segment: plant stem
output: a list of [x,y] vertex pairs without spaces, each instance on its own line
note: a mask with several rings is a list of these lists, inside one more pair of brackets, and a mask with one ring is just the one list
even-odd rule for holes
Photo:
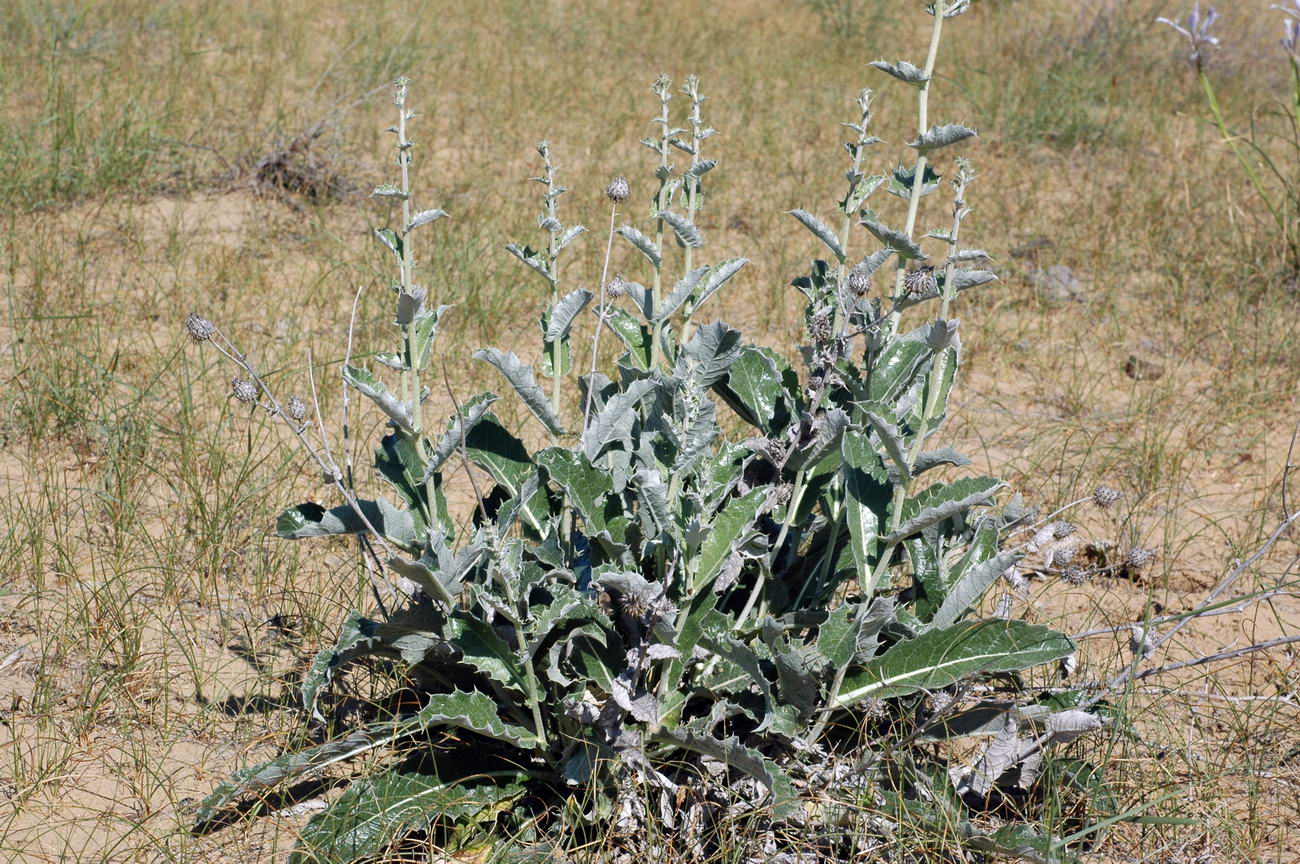
[[[919,88],[918,101],[918,139],[925,134],[928,127],[928,96],[937,57],[946,6],[945,0],[936,0],[933,9],[934,21],[929,49],[924,69],[925,80]],[[914,234],[925,171],[928,161],[925,153],[919,151],[915,166],[915,173],[909,201],[904,233],[910,240]],[[902,299],[906,260],[900,257],[896,274],[894,301],[896,305]],[[893,332],[897,326],[900,313],[895,310],[889,315],[889,331]]]
[[611,205],[611,211],[607,242],[602,268],[599,291],[599,304],[597,308],[597,321],[592,346],[591,361],[589,369],[587,397],[585,401],[582,427],[579,434],[580,442],[584,444],[594,400],[594,379],[597,369],[599,341],[604,322],[605,306],[607,299],[607,282],[617,211],[617,203]]
[[[698,96],[698,82],[691,75],[687,80],[685,91],[692,99],[689,121],[692,128],[692,148],[690,169],[686,173],[686,218],[691,225],[695,224],[698,201],[697,197],[700,179],[694,172],[698,165],[703,138],[701,135],[702,125],[700,106],[703,100]],[[688,298],[685,304],[680,343],[684,345],[690,340],[694,310],[694,296]],[[693,247],[687,245],[684,251],[684,267],[686,275],[691,272],[693,265]]]

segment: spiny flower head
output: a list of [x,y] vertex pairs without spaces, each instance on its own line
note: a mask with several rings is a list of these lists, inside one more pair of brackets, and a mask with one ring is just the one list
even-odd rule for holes
[[921,297],[932,293],[935,289],[937,284],[933,266],[923,265],[907,271],[904,277],[904,286],[910,296],[915,297]]
[[195,342],[207,341],[214,335],[216,328],[212,321],[195,313],[191,313],[186,320],[185,327],[188,334]]
[[242,403],[252,403],[256,401],[258,392],[257,386],[253,381],[238,377],[234,377],[231,382],[231,395]]
[[605,190],[608,197],[613,203],[622,203],[628,199],[630,192],[630,187],[626,178],[622,176],[617,176],[610,181]]
[[859,267],[855,267],[848,274],[846,281],[847,286],[851,292],[860,297],[866,294],[871,289],[871,278],[869,273],[863,268]]
[[1095,571],[1091,569],[1077,566],[1072,566],[1065,569],[1061,574],[1061,578],[1066,582],[1072,585],[1082,585],[1091,581],[1095,575]]
[[1054,538],[1060,539],[1065,538],[1077,532],[1077,526],[1067,521],[1057,521],[1052,524]]
[[306,418],[307,410],[306,406],[302,399],[297,395],[293,395],[289,399],[285,409],[288,417],[296,422],[301,423]]
[[606,284],[606,293],[608,298],[615,299],[622,297],[626,294],[626,286],[624,281],[621,276],[617,275]]
[[1144,569],[1152,563],[1156,557],[1155,553],[1152,549],[1144,547],[1132,547],[1125,553],[1124,560],[1125,566],[1133,570],[1140,570]]
[[1123,493],[1113,487],[1102,485],[1097,487],[1093,494],[1093,501],[1096,506],[1101,509],[1107,509],[1111,507],[1115,504],[1123,497]]
[[816,342],[828,342],[834,337],[832,317],[828,311],[820,311],[809,319],[807,327],[810,338]]

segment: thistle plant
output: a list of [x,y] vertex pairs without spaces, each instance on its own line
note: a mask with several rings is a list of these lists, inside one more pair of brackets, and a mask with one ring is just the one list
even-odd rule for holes
[[[397,87],[399,184],[375,192],[402,201],[402,230],[375,232],[395,258],[400,352],[376,355],[399,375],[399,392],[349,363],[343,383],[372,400],[389,420],[374,466],[399,499],[358,499],[338,472],[326,472],[345,500],[334,510],[307,503],[284,511],[276,530],[287,539],[354,534],[384,549],[367,560],[402,589],[392,609],[353,614],[303,677],[303,715],[326,720],[334,693],[363,659],[386,665],[419,700],[417,708],[385,708],[318,745],[239,772],[202,802],[197,820],[204,825],[237,800],[381,747],[395,753],[388,767],[353,786],[304,828],[295,861],[359,860],[409,832],[485,823],[535,846],[611,835],[632,855],[666,852],[647,838],[652,824],[678,825],[672,841],[686,855],[871,856],[895,841],[903,823],[955,837],[977,850],[1065,861],[1073,844],[1033,822],[1034,802],[1063,794],[1095,807],[1109,795],[1095,765],[1054,772],[1062,746],[1106,721],[1076,694],[1041,696],[1027,688],[1035,667],[1071,661],[1075,642],[1046,627],[980,611],[994,585],[1017,579],[1019,562],[1051,544],[1049,566],[1067,568],[1071,532],[1056,514],[1037,522],[1000,479],[960,474],[969,459],[931,441],[941,430],[962,358],[958,322],[949,317],[962,292],[995,281],[990,272],[967,266],[988,256],[963,244],[973,168],[950,149],[976,134],[958,123],[928,124],[929,100],[943,29],[967,4],[936,0],[926,62],[872,64],[920,96],[910,164],[871,176],[873,93],[861,90],[851,122],[845,192],[836,204],[838,232],[805,209],[792,214],[831,253],[793,281],[804,296],[808,341],[790,359],[703,315],[710,298],[735,282],[747,259],[697,262],[707,240],[696,220],[709,170],[699,81],[686,78],[684,126],[674,125],[670,79],[656,79],[650,227],[617,226],[619,210],[642,184],[609,182],[610,222],[598,289],[560,290],[559,257],[583,229],[560,222],[554,155],[541,144],[544,248],[506,247],[549,285],[537,357],[550,394],[519,355],[487,348],[474,355],[494,367],[550,437],[536,452],[494,414],[491,391],[460,401],[445,425],[424,423],[424,373],[442,311],[418,284],[409,233],[443,211],[413,212],[405,84]],[[596,295],[590,368],[577,379],[581,421],[566,423],[561,381],[572,369],[573,326]],[[644,260],[650,286],[608,275],[613,237],[622,236]],[[448,471],[460,470],[473,482],[476,502],[458,526],[442,494]],[[991,830],[974,825],[1014,792],[1027,818]],[[951,210],[927,232],[922,199],[942,189],[948,171]],[[612,332],[621,352],[610,375],[597,369],[602,332]],[[966,763],[950,745],[974,737],[993,741]],[[881,188],[903,201],[902,229],[888,199],[866,207]],[[244,374],[260,382],[244,356],[230,351]],[[733,437],[724,409],[749,431]],[[527,796],[542,809],[507,808]],[[876,276],[894,258],[893,280]],[[430,738],[451,727],[457,739]]]
[[[1158,17],[1155,22],[1167,25],[1179,34],[1190,50],[1188,59],[1196,74],[1217,130],[1276,225],[1285,248],[1290,275],[1300,272],[1300,235],[1297,231],[1296,221],[1300,212],[1300,160],[1300,50],[1297,45],[1297,36],[1300,32],[1300,0],[1269,6],[1282,13],[1283,34],[1280,43],[1290,71],[1291,92],[1289,102],[1277,102],[1265,113],[1252,108],[1249,130],[1243,133],[1232,129],[1214,86],[1210,60],[1221,41],[1211,33],[1220,15],[1213,6],[1202,12],[1199,0],[1182,20]],[[1268,127],[1269,122],[1275,122],[1281,131]]]

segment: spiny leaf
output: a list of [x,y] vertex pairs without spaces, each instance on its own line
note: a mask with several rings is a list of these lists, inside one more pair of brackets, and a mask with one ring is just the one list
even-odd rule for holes
[[553,435],[564,435],[564,429],[559,417],[554,413],[544,391],[535,381],[532,367],[524,364],[513,352],[505,353],[493,348],[477,350],[473,355],[475,359],[483,360],[498,369],[519,395],[530,410]]
[[625,238],[644,255],[654,268],[658,269],[662,263],[662,258],[660,250],[651,239],[634,227],[630,226],[622,226],[616,230],[616,233]]
[[448,216],[447,212],[441,209],[428,209],[417,213],[412,216],[410,222],[405,226],[404,233],[408,233],[415,228]]
[[584,434],[583,443],[584,453],[593,464],[607,446],[618,441],[630,442],[633,424],[636,417],[635,408],[644,398],[657,388],[658,384],[652,379],[640,379],[629,384],[626,389],[614,394],[593,418]]
[[848,525],[853,559],[866,599],[873,596],[877,586],[866,581],[873,570],[879,534],[880,511],[889,495],[888,486],[880,458],[865,436],[858,432],[851,430],[845,433],[841,444],[846,497],[844,517]]
[[697,226],[681,215],[669,210],[663,210],[655,215],[662,220],[672,228],[677,238],[679,245],[686,248],[700,248],[705,244]]
[[931,127],[916,140],[907,143],[924,154],[937,150],[976,136],[976,131],[960,124],[947,124]]
[[[436,819],[444,818],[463,823],[500,808],[524,793],[524,787],[517,782],[504,786],[486,782],[478,774],[475,781],[462,784],[445,782],[436,776],[396,768],[356,782],[326,810],[312,817],[301,832],[298,845],[290,857],[289,864],[342,864],[372,857],[384,852],[393,841],[415,830],[425,829]],[[507,778],[522,779],[521,772],[502,772]]]
[[711,268],[696,292],[693,302],[693,309],[697,310],[701,305],[715,293],[733,276],[749,262],[747,258],[732,258],[723,261]]
[[409,434],[414,432],[414,422],[406,405],[386,389],[373,374],[366,370],[348,365],[343,368],[342,375],[346,382],[376,403],[399,429]]
[[[287,539],[298,539],[345,534],[365,533],[369,530],[361,517],[350,505],[340,505],[328,510],[314,503],[309,502],[287,509],[281,513],[276,522],[276,536]],[[373,500],[358,500],[366,521],[386,538],[404,548],[413,547],[417,542],[415,523],[411,512],[398,509],[384,498]]]
[[895,64],[891,64],[883,60],[876,60],[867,64],[905,83],[919,87],[923,85],[930,80],[923,70],[908,62],[900,60]]
[[837,261],[842,263],[846,259],[840,239],[836,233],[812,214],[802,209],[795,209],[788,212],[793,216],[828,247],[835,257]]
[[539,274],[549,283],[554,284],[555,276],[550,272],[546,260],[536,251],[527,246],[523,246],[513,243],[508,243],[505,248],[508,252]]
[[567,339],[574,321],[591,300],[593,293],[585,289],[576,289],[558,300],[550,313],[545,334],[545,339],[549,344]]
[[959,480],[951,484],[936,484],[905,501],[901,510],[901,524],[885,538],[886,542],[893,543],[960,513],[965,513],[970,507],[987,501],[1003,485],[1002,481],[989,477],[972,477]]
[[711,271],[707,265],[690,271],[680,280],[676,283],[672,291],[662,300],[660,308],[655,310],[653,319],[656,324],[667,320],[691,298],[702,280]]
[[695,732],[687,728],[661,730],[657,736],[660,740],[673,744],[684,749],[714,758],[757,780],[767,788],[771,796],[771,805],[777,818],[787,818],[798,812],[799,806],[797,793],[789,777],[770,759],[742,744],[738,738],[722,740]]
[[863,219],[860,224],[867,228],[880,242],[891,249],[902,258],[911,259],[917,259],[925,257],[921,248],[905,234],[890,228],[872,219]]
[[766,497],[766,490],[758,488],[737,499],[733,499],[715,516],[708,535],[701,544],[696,562],[695,577],[692,582],[692,592],[703,591],[717,578],[727,560],[753,526],[760,508]]
[[491,406],[499,397],[492,393],[485,393],[469,401],[465,406],[464,415],[457,415],[452,418],[448,429],[440,439],[429,458],[424,478],[426,482],[461,446],[463,440],[467,440],[469,432],[488,414]]
[[864,666],[861,671],[847,678],[835,702],[835,707],[847,707],[867,698],[886,699],[923,690],[940,689],[975,674],[1012,672],[1060,659],[1074,652],[1076,646],[1068,637],[1044,627],[1017,620],[986,619],[960,623],[947,628],[931,630],[914,639],[901,641]]

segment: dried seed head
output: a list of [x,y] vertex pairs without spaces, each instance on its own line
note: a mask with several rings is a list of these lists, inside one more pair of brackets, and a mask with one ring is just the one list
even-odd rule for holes
[[621,297],[626,294],[625,282],[621,277],[616,275],[606,286],[606,294],[609,299],[616,299]]
[[252,403],[256,401],[258,393],[257,387],[254,382],[246,379],[235,377],[231,383],[231,394],[239,401],[243,403]]
[[1067,583],[1073,585],[1081,585],[1086,584],[1092,580],[1095,575],[1094,570],[1077,566],[1072,566],[1067,568],[1062,572],[1061,577]]
[[846,280],[847,286],[851,292],[860,297],[866,294],[871,289],[871,278],[869,273],[864,268],[856,267],[849,272]]
[[1096,488],[1093,495],[1093,501],[1096,506],[1102,509],[1107,509],[1111,507],[1115,504],[1123,497],[1123,493],[1113,487],[1102,485]]
[[1130,549],[1125,553],[1124,560],[1125,566],[1133,570],[1143,570],[1153,562],[1155,558],[1155,553],[1152,549],[1144,547],[1135,547]]
[[1078,552],[1078,545],[1075,541],[1067,539],[1055,545],[1048,554],[1048,566],[1060,568],[1072,564]]
[[910,297],[921,297],[933,293],[937,285],[933,266],[925,265],[906,271],[904,278],[904,286]]
[[605,191],[610,200],[615,203],[622,203],[628,199],[630,192],[629,184],[626,178],[622,176],[618,176],[611,180],[607,186]]
[[1138,624],[1131,624],[1130,629],[1130,639],[1129,646],[1131,651],[1136,655],[1140,655],[1143,660],[1148,659],[1155,653],[1155,645],[1152,633],[1147,631],[1144,627]]
[[809,337],[816,342],[828,342],[833,338],[834,334],[832,318],[830,313],[824,310],[813,315],[809,320],[807,326]]
[[285,411],[289,418],[299,423],[303,422],[307,414],[307,409],[305,404],[299,396],[294,395],[289,398]]
[[1073,534],[1077,531],[1077,526],[1067,521],[1058,521],[1053,524],[1053,534],[1055,538],[1059,539],[1067,537]]
[[200,342],[209,340],[215,332],[215,326],[212,321],[195,313],[191,313],[186,320],[185,327],[188,334],[194,341]]

